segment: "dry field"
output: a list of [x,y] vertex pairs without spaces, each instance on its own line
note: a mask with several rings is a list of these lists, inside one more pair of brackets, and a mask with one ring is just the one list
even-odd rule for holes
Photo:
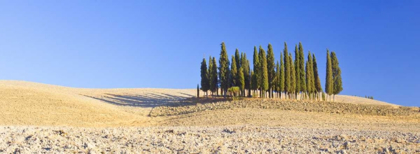
[[92,89],[72,88],[28,82],[20,81],[0,81],[0,130],[0,153],[23,152],[78,152],[87,153],[114,152],[121,153],[155,152],[192,153],[198,152],[207,153],[282,153],[286,152],[305,153],[411,153],[420,152],[420,112],[418,107],[404,107],[379,101],[350,96],[336,96],[336,103],[320,102],[248,99],[233,101],[213,102],[209,99],[198,101],[190,98],[196,95],[196,89]]

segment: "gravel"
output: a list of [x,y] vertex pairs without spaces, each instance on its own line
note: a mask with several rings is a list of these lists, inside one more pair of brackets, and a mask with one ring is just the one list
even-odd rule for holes
[[19,126],[13,127],[9,126],[0,127],[0,153],[30,153],[34,152],[49,153],[162,153],[407,153],[420,152],[420,132],[415,132],[381,131],[359,130],[319,129],[241,125],[239,126],[197,127],[140,127],[100,128],[58,127],[31,127]]

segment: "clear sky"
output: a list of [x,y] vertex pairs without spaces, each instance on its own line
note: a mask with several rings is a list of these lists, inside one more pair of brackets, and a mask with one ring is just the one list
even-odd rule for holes
[[336,52],[342,69],[343,85],[344,89],[341,93],[347,95],[372,96],[376,99],[403,105],[420,106],[418,99],[420,92],[420,69],[418,64],[420,44],[420,1],[415,0],[393,1],[379,0],[343,1],[339,0],[323,1],[200,1],[191,0],[183,1],[168,0],[156,1],[104,1],[100,0],[62,1],[6,1],[0,0],[0,79],[11,80],[22,80],[73,87],[96,88],[126,88],[141,87],[164,88],[195,88],[200,81],[200,63],[203,57],[214,56],[218,59],[220,51],[220,42],[225,41],[230,58],[237,48],[251,59],[254,46],[262,45],[266,50],[268,43],[272,43],[277,61],[283,48],[283,42],[288,42],[289,51],[294,52],[294,45],[301,41],[306,55],[309,50],[316,54],[320,76],[324,88],[325,78],[326,48]]

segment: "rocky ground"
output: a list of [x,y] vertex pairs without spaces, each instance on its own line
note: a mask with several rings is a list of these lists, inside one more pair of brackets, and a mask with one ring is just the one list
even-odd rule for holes
[[261,126],[241,125],[242,126],[216,127],[149,127],[131,128],[127,127],[121,128],[82,128],[60,127],[0,127],[0,153],[24,153],[37,152],[58,153],[62,152],[67,153],[99,153],[103,152],[108,153],[114,152],[119,153],[140,153],[144,152],[159,153],[264,153],[371,153],[420,153],[420,133],[372,131],[328,129],[317,129]]

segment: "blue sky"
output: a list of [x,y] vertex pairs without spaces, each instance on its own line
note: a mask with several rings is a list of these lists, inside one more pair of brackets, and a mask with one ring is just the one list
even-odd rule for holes
[[326,48],[337,53],[342,71],[344,89],[342,93],[347,95],[372,96],[376,99],[403,105],[420,106],[416,96],[420,95],[420,70],[418,65],[420,42],[420,1],[390,1],[382,0],[360,1],[202,1],[167,1],[0,1],[0,79],[11,80],[23,80],[74,87],[95,88],[127,88],[142,87],[165,88],[195,88],[200,81],[200,63],[203,57],[214,56],[219,57],[221,41],[226,42],[229,58],[237,48],[252,58],[253,46],[262,45],[265,49],[270,42],[274,49],[277,61],[284,42],[288,42],[289,51],[294,51],[294,45],[301,41],[305,50],[305,54],[309,51],[316,54],[322,84],[325,84],[325,70]]

